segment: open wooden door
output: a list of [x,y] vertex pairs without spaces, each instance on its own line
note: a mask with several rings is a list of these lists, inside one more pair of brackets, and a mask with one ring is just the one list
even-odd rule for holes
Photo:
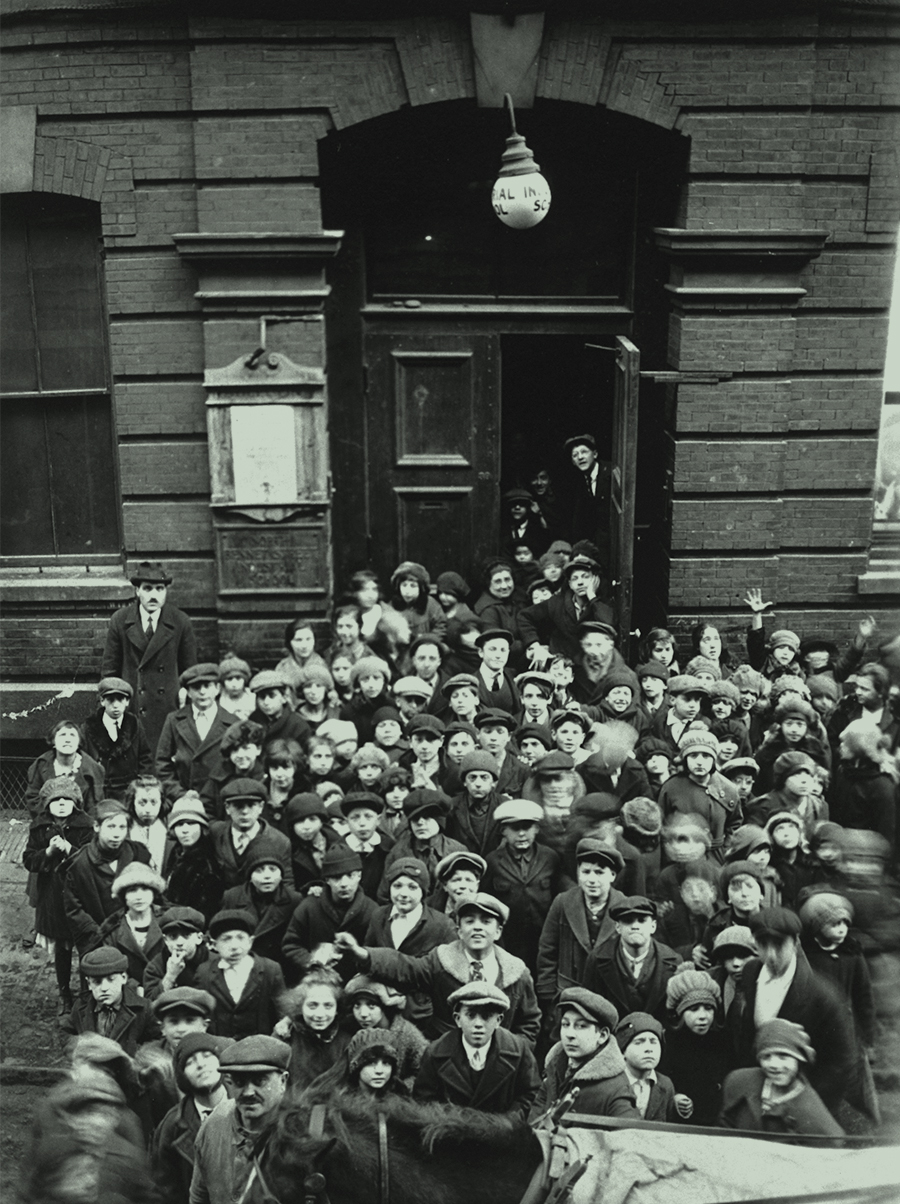
[[405,558],[426,564],[433,577],[449,568],[466,573],[495,547],[499,509],[499,337],[489,334],[365,333],[366,407],[369,475],[367,495],[370,562],[386,576]]
[[640,355],[638,348],[625,336],[616,336],[616,346],[610,501],[612,564],[617,601],[620,652],[628,660],[633,602],[633,576],[635,501],[638,425],[638,398]]

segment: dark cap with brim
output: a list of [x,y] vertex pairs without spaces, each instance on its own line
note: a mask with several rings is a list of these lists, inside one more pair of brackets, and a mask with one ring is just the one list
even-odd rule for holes
[[224,1050],[220,1057],[220,1069],[224,1072],[233,1073],[255,1073],[269,1071],[287,1071],[291,1058],[291,1046],[276,1038],[264,1035],[253,1035],[236,1042]]

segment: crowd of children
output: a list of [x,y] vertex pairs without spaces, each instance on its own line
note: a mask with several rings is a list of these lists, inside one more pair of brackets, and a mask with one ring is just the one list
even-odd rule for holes
[[487,564],[481,594],[456,574],[400,563],[383,594],[375,573],[356,573],[325,638],[302,616],[285,628],[285,657],[273,668],[253,668],[237,654],[182,670],[183,703],[162,718],[155,749],[132,709],[134,687],[116,674],[100,680],[98,713],[81,726],[61,720],[29,773],[30,836],[25,854],[37,939],[53,956],[64,1031],[114,1042],[129,1071],[112,1093],[137,1115],[163,1199],[191,1201],[192,1151],[203,1121],[226,1101],[219,1064],[252,1071],[254,1056],[293,1091],[391,1093],[539,1119],[577,1087],[577,1112],[684,1124],[834,1135],[879,1124],[872,1066],[881,1026],[893,1022],[881,988],[900,937],[895,893],[900,704],[866,618],[849,648],[762,627],[767,604],[756,589],[746,595],[751,617],[746,647],[727,647],[716,627],[700,623],[688,648],[663,628],[647,632],[633,667],[623,658],[596,548],[555,542],[538,559],[525,555],[528,518],[514,498],[515,557]]

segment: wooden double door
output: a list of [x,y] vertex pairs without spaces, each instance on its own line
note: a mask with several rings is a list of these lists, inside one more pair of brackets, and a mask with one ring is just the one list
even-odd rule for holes
[[[475,571],[484,558],[498,550],[501,516],[500,491],[503,476],[501,428],[504,338],[499,332],[479,329],[444,333],[422,333],[408,329],[367,331],[364,340],[366,375],[367,502],[371,560],[385,576],[404,558],[425,563],[435,574],[451,567],[465,574]],[[612,483],[610,513],[611,571],[616,587],[621,631],[627,635],[631,618],[639,351],[627,338],[616,336],[603,345],[584,339],[585,354],[612,357],[612,377],[607,395],[596,397],[597,417],[608,425]],[[546,405],[558,409],[558,431],[568,435],[565,397],[548,397]],[[552,338],[544,342],[552,350]]]

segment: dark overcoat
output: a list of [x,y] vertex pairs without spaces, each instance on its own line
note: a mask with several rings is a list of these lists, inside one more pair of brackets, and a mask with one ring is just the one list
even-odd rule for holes
[[116,876],[131,862],[136,861],[149,865],[150,855],[147,846],[126,839],[120,847],[115,868],[101,857],[96,837],[74,854],[67,867],[64,884],[64,906],[72,940],[81,956],[101,943],[100,928],[104,921],[118,909],[118,901],[112,898],[111,887]]
[[154,764],[153,753],[142,723],[132,712],[126,711],[122,718],[118,739],[113,741],[103,723],[102,711],[90,716],[82,725],[83,748],[103,769],[105,777],[104,797],[123,800],[129,783],[139,775],[152,773]]
[[483,1070],[473,1071],[466,1056],[459,1029],[448,1031],[428,1046],[423,1055],[413,1089],[414,1097],[420,1101],[446,1103],[494,1113],[506,1113],[525,1119],[541,1084],[537,1064],[528,1042],[501,1027],[495,1030]]
[[209,777],[220,770],[222,764],[221,741],[235,717],[218,705],[211,727],[202,740],[193,719],[192,706],[188,705],[166,715],[156,750],[156,773],[170,794],[176,797],[186,790],[202,791]]
[[652,938],[651,947],[638,981],[628,976],[619,958],[620,938],[616,935],[593,949],[584,968],[583,984],[586,988],[602,996],[614,1005],[622,1017],[634,1011],[647,1012],[660,1020],[664,1019],[666,1003],[666,986],[682,961],[681,956],[668,946]]
[[198,968],[194,986],[210,993],[216,1001],[216,1009],[208,1031],[236,1041],[257,1034],[269,1035],[281,1016],[276,1002],[285,990],[284,976],[278,963],[252,954],[254,963],[240,999],[236,1003],[227,986],[223,972],[219,967],[219,958],[215,954]]
[[[550,1006],[564,988],[582,985],[584,968],[593,947],[591,940],[583,894],[580,888],[576,885],[553,900],[542,930],[539,942],[537,973],[537,992],[543,1006]],[[602,919],[596,943],[600,944],[615,935],[615,924],[609,916],[609,907],[626,898],[621,892],[612,887]]]

